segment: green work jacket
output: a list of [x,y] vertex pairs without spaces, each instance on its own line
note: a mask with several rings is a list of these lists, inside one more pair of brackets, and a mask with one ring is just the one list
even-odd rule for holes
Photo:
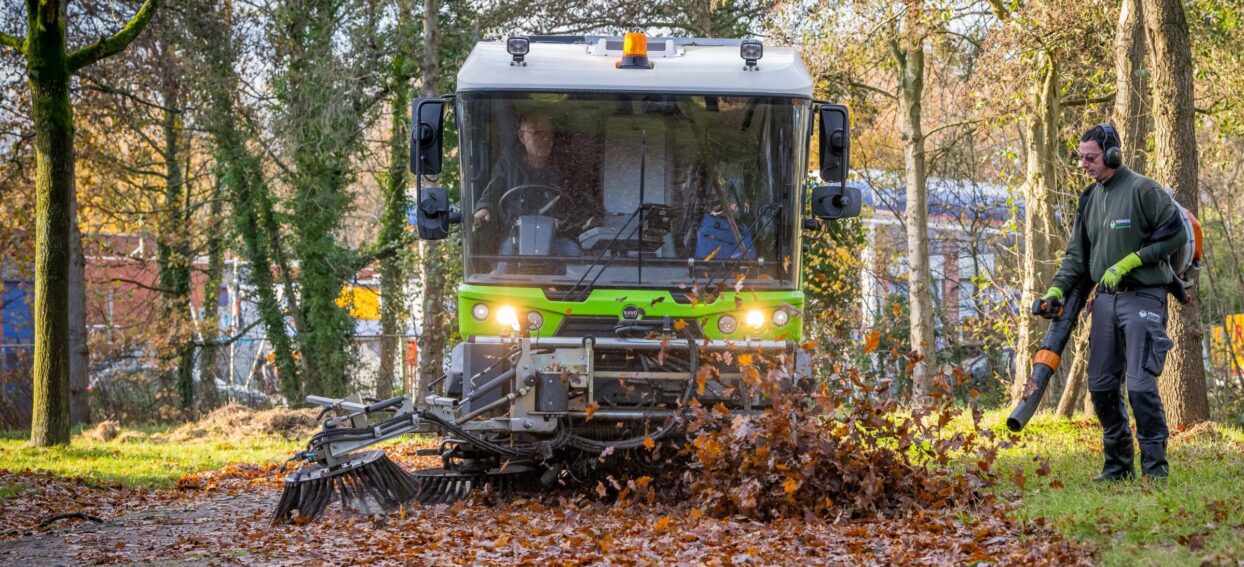
[[[1081,195],[1072,232],[1059,269],[1052,285],[1066,292],[1087,277],[1095,283],[1100,281],[1105,271],[1131,253],[1137,253],[1143,264],[1122,278],[1122,285],[1132,287],[1165,287],[1173,281],[1174,275],[1168,257],[1186,241],[1186,229],[1176,216],[1182,213],[1169,194],[1153,180],[1122,166],[1104,183],[1093,183]],[[1179,227],[1162,240],[1154,242],[1151,237],[1157,229],[1174,221]]]

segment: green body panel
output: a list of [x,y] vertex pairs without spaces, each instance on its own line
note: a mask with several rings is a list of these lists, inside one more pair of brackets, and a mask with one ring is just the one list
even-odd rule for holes
[[[668,317],[697,321],[708,339],[757,339],[801,341],[804,294],[802,290],[780,290],[724,292],[713,302],[676,303],[668,290],[614,289],[595,289],[584,302],[556,301],[548,299],[541,288],[462,284],[458,292],[458,310],[461,336],[499,336],[506,331],[496,318],[498,308],[505,304],[515,308],[520,322],[526,323],[526,313],[537,310],[545,320],[540,329],[531,331],[531,336],[553,336],[566,316],[592,316],[620,318],[624,307],[634,306],[643,310],[645,319]],[[727,314],[734,316],[738,323],[736,331],[726,336],[718,330],[718,318]],[[758,308],[764,313],[765,323],[758,331],[746,325],[746,312]],[[780,328],[772,324],[773,311],[784,307],[790,314],[789,322]],[[481,322],[472,317],[472,309],[478,302],[489,305],[489,317]]]

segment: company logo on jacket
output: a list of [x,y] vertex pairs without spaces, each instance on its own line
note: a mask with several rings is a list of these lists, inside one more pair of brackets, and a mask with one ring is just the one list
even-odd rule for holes
[[1126,229],[1131,228],[1131,218],[1126,218],[1124,219],[1117,219],[1109,221],[1109,229]]

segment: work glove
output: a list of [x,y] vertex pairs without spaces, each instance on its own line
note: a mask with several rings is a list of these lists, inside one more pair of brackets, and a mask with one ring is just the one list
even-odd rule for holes
[[1046,291],[1044,296],[1033,302],[1033,315],[1039,316],[1043,318],[1054,318],[1062,314],[1062,289],[1055,287],[1050,287],[1050,291]]
[[1047,319],[1053,319],[1061,314],[1063,307],[1063,300],[1064,294],[1062,290],[1056,287],[1051,287],[1045,295],[1035,301],[1032,307],[1032,314]]
[[1131,253],[1117,263],[1106,270],[1099,283],[1108,291],[1114,291],[1117,287],[1124,276],[1136,268],[1142,265],[1142,259],[1135,253]]

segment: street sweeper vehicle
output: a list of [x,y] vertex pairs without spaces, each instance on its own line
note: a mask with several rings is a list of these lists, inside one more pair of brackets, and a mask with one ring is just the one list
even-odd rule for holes
[[[754,40],[647,37],[631,33],[623,37],[515,37],[476,45],[457,75],[457,93],[413,103],[411,165],[418,189],[412,220],[422,239],[462,238],[464,278],[456,296],[461,343],[453,347],[448,373],[413,396],[381,400],[307,398],[335,414],[295,458],[307,462],[287,478],[274,521],[318,515],[333,500],[372,509],[390,509],[408,501],[451,502],[478,488],[498,491],[546,486],[589,475],[605,455],[630,451],[652,460],[656,443],[678,444],[691,405],[739,413],[763,410],[767,401],[748,386],[748,379],[782,380],[797,388],[811,370],[802,343],[801,238],[824,220],[859,215],[860,191],[846,184],[850,142],[846,107],[812,99],[813,82],[795,48],[767,46]],[[441,467],[407,473],[370,445],[409,433],[439,433]],[[457,132],[460,189],[436,188],[449,116]],[[821,187],[809,187],[807,176],[813,133],[818,139]]]

